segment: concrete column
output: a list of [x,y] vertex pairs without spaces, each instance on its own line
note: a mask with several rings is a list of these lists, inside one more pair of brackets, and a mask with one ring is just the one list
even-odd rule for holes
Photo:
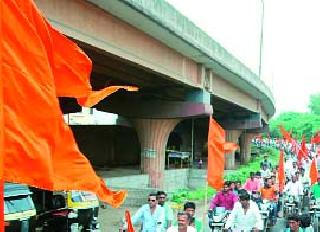
[[[238,143],[238,138],[239,140],[240,134],[243,132],[240,130],[226,130],[226,142]],[[235,153],[234,151],[225,154],[225,169],[229,170],[231,169],[235,169]]]
[[241,164],[244,164],[249,162],[251,158],[251,141],[255,134],[251,133],[243,132],[240,137],[240,154]]
[[170,133],[181,119],[135,119],[135,124],[141,147],[141,168],[144,173],[149,174],[149,183],[150,187],[157,188],[163,188],[163,182],[165,163],[165,149],[168,139]]

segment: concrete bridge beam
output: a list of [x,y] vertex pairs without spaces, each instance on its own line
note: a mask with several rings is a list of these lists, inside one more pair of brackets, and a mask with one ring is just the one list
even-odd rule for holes
[[[238,143],[238,140],[242,132],[242,130],[226,130],[226,140],[227,142]],[[232,152],[226,153],[225,158],[225,169],[229,170],[231,169],[235,169],[235,153],[234,151]]]
[[181,119],[135,119],[134,122],[140,143],[141,147],[141,168],[144,174],[149,174],[149,187],[156,188],[163,188],[163,183],[165,164],[165,149],[170,133],[178,123]]

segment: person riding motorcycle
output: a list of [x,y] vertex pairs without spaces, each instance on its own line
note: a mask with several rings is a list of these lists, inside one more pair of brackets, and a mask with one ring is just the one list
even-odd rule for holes
[[260,182],[259,180],[255,178],[255,174],[254,172],[250,172],[250,176],[246,181],[243,187],[243,189],[244,189],[248,191],[258,191],[260,188],[261,187]]
[[240,198],[240,202],[235,203],[235,205],[229,216],[225,225],[225,229],[230,229],[236,231],[245,231],[245,232],[249,231],[258,232],[259,230],[263,230],[263,223],[258,206],[256,203],[250,200],[250,195],[245,190],[241,190],[239,197]]
[[289,196],[293,196],[297,199],[299,199],[299,197],[303,195],[303,187],[301,183],[302,182],[297,181],[297,176],[295,175],[293,175],[290,182],[289,182],[285,185],[284,192],[288,194]]
[[272,215],[271,222],[273,224],[275,224],[277,215],[277,190],[276,188],[272,186],[272,182],[270,177],[267,178],[263,188],[260,189],[261,196],[262,200],[270,202],[272,211],[271,212],[271,217]]
[[212,200],[209,208],[210,210],[214,210],[217,207],[222,207],[226,209],[227,210],[232,210],[234,206],[235,202],[239,201],[238,200],[238,196],[230,190],[230,188],[228,182],[225,182],[222,190],[215,195]]
[[287,196],[295,198],[294,199],[294,201],[295,203],[296,201],[299,212],[301,209],[301,201],[303,194],[303,187],[301,183],[302,182],[297,181],[297,177],[295,174],[293,177],[292,175],[291,181],[286,184],[284,190],[284,192]]

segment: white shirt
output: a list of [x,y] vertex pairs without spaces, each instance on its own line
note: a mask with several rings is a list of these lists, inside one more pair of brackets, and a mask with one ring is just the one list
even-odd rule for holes
[[143,228],[142,232],[159,232],[163,231],[164,222],[165,218],[165,213],[163,208],[159,205],[157,205],[155,210],[152,215],[151,213],[149,204],[145,204],[140,208],[132,218],[132,224],[137,224],[137,222],[141,222],[143,226]]
[[306,161],[303,161],[303,167],[305,171],[305,175],[308,175],[309,177],[311,163],[309,160],[308,164]]
[[234,206],[234,208],[229,216],[225,225],[225,228],[230,228],[234,231],[241,231],[248,232],[252,230],[252,228],[256,228],[260,230],[263,230],[264,225],[263,224],[258,206],[256,203],[250,200],[250,205],[246,213],[247,214],[245,214],[240,202],[236,202]]
[[271,172],[270,169],[266,169],[266,170],[261,169],[260,171],[262,179],[263,178],[270,177],[271,176]]
[[284,192],[285,192],[290,196],[299,197],[299,195],[303,195],[303,187],[301,183],[302,182],[297,181],[294,183],[291,181],[285,185]]
[[[178,232],[178,226],[172,226],[168,228],[167,231],[168,232]],[[190,226],[187,227],[187,232],[197,232],[195,228]]]

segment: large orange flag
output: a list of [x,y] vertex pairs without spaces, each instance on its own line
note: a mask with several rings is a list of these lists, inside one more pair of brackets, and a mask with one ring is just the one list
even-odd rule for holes
[[[127,192],[123,191],[114,192],[108,189],[103,181],[95,173],[86,157],[80,152],[69,127],[64,123],[62,114],[59,107],[58,97],[74,97],[80,99],[86,99],[83,103],[90,106],[110,94],[109,90],[98,94],[92,91],[90,84],[91,61],[75,44],[50,26],[44,17],[40,14],[32,0],[11,0],[1,2],[2,11],[1,20],[2,27],[1,50],[2,59],[0,64],[1,68],[0,76],[3,83],[3,103],[0,107],[3,111],[4,123],[0,129],[4,134],[4,151],[0,151],[0,155],[4,162],[3,177],[5,181],[23,183],[36,187],[51,190],[85,190],[95,192],[99,198],[115,207],[119,206],[125,198]],[[89,104],[86,103],[89,98]]]
[[284,155],[283,150],[280,150],[280,153],[278,167],[278,174],[279,188],[280,192],[282,192],[285,184],[285,179],[284,162]]
[[212,187],[217,190],[221,189],[223,186],[224,169],[225,157],[225,152],[236,150],[239,146],[235,144],[225,142],[225,132],[221,126],[210,116],[209,124],[208,141],[208,166],[207,177],[208,185]]
[[318,173],[317,169],[316,160],[317,159],[313,158],[310,168],[310,174],[309,172],[311,183],[312,184],[313,184],[317,182]]

